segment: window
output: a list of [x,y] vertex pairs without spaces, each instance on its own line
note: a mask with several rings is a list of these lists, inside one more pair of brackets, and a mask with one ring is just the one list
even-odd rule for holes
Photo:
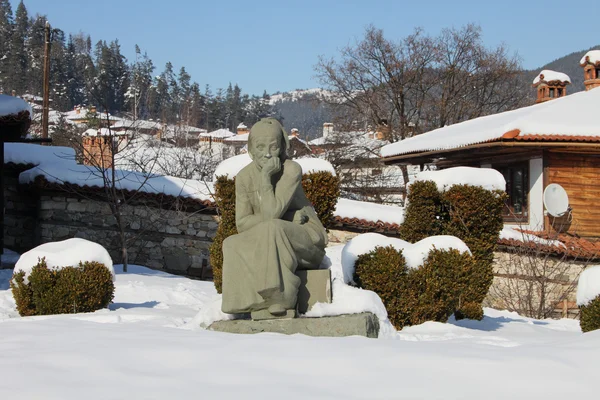
[[562,97],[563,95],[563,90],[562,88],[558,88],[557,91],[557,97]]
[[528,218],[528,209],[529,171],[528,163],[518,164],[507,166],[493,167],[503,174],[506,182],[506,190],[508,198],[503,211],[503,216],[506,221],[526,221]]
[[554,98],[555,96],[555,90],[554,88],[550,88],[549,91],[549,96],[550,98]]

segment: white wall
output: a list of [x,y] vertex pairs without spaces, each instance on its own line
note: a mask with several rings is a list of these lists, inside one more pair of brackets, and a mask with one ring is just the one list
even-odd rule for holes
[[529,225],[528,229],[533,230],[544,230],[544,217],[543,194],[544,187],[543,186],[543,158],[534,158],[529,160],[529,220]]

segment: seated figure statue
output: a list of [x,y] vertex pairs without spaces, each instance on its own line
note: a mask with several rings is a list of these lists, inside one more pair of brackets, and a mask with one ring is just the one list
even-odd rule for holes
[[313,269],[318,268],[325,254],[327,235],[325,230],[301,186],[302,172],[299,164],[286,158],[290,140],[279,122],[272,118],[263,118],[251,128],[248,141],[249,152],[253,161],[239,172],[236,178],[236,225],[239,233],[228,237],[223,244],[223,284],[222,311],[226,313],[244,313],[268,310],[267,319],[289,315],[290,310],[295,310],[300,280],[295,274],[296,269]]

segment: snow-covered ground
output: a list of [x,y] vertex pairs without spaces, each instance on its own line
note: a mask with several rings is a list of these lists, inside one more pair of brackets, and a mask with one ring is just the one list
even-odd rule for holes
[[450,321],[446,324],[431,322],[387,334],[385,339],[347,338],[316,338],[299,335],[287,336],[276,334],[238,335],[203,330],[196,325],[198,311],[212,306],[218,298],[212,283],[192,280],[132,265],[126,274],[117,265],[115,302],[107,309],[92,313],[22,318],[16,313],[8,284],[12,271],[0,269],[0,398],[23,399],[185,399],[189,398],[334,399],[536,399],[597,399],[598,360],[600,356],[600,331],[582,334],[576,320],[533,320],[509,312],[486,309],[483,321]]

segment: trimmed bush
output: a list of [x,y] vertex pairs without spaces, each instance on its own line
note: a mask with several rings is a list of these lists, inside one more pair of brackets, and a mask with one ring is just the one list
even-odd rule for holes
[[96,262],[81,262],[78,267],[64,267],[60,269],[49,269],[46,264],[45,259],[41,259],[28,276],[28,283],[25,282],[25,273],[21,271],[15,274],[10,283],[13,295],[15,299],[18,311],[21,316],[92,312],[107,307],[113,299],[114,293],[114,286],[112,274],[103,264]]
[[370,253],[359,256],[355,265],[355,272],[354,279],[358,286],[373,291],[379,295],[385,306],[390,320],[397,329],[401,329],[405,326],[418,324],[428,321],[446,322],[462,303],[463,293],[469,285],[475,263],[473,257],[466,253],[461,253],[457,250],[432,250],[423,265],[417,269],[408,269],[401,252],[391,247],[378,247]]
[[587,332],[595,330],[600,329],[600,295],[595,297],[591,302],[584,306],[580,306],[580,326],[583,332]]
[[215,186],[215,198],[220,216],[220,222],[215,236],[209,250],[209,257],[212,270],[214,284],[218,293],[222,293],[222,278],[223,256],[222,246],[225,239],[230,236],[238,233],[237,231],[235,217],[235,180],[229,179],[225,176],[221,176],[217,178]]
[[496,249],[500,231],[503,227],[502,211],[507,195],[502,191],[492,191],[469,185],[454,185],[441,196],[448,212],[448,221],[444,226],[444,234],[455,236],[464,241],[471,251],[476,261],[475,269],[471,273],[471,278],[463,293],[463,301],[455,314],[456,319],[466,318],[479,320],[483,318],[483,310],[481,305],[488,292],[493,280],[493,253]]
[[441,194],[433,181],[417,181],[411,185],[408,197],[409,203],[406,210],[405,220],[400,229],[400,237],[412,243],[427,237],[441,234],[456,236],[465,242],[471,251],[475,260],[473,271],[469,272],[468,285],[462,289],[460,302],[455,314],[456,318],[482,319],[483,315],[482,303],[493,281],[493,253],[503,226],[502,211],[507,195],[501,191],[490,191],[480,187],[468,185],[455,185]]
[[439,192],[436,184],[432,181],[416,181],[411,186],[407,198],[408,204],[405,213],[405,219],[400,228],[399,234],[402,239],[412,243],[417,242],[427,237],[441,234],[443,227],[441,194]]
[[[235,181],[224,176],[219,176],[215,184],[215,198],[221,219],[216,234],[210,247],[210,262],[212,269],[214,285],[218,293],[222,293],[222,279],[223,257],[222,246],[225,239],[230,236],[238,233],[235,220]],[[302,175],[302,186],[307,197],[311,202],[324,226],[327,227],[331,222],[340,191],[339,186],[339,179],[328,172],[318,172]]]
[[303,189],[308,199],[312,204],[323,226],[328,227],[333,219],[333,215],[340,193],[339,178],[328,172],[315,172],[303,175],[302,180]]

